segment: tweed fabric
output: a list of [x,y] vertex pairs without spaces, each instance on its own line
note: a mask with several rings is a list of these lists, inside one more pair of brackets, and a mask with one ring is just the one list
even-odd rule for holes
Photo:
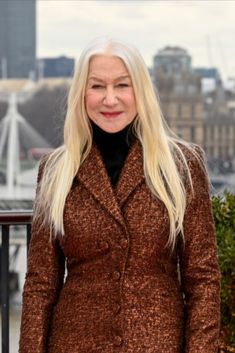
[[[184,148],[184,152],[192,174],[194,194],[187,188],[187,207],[184,220],[185,244],[179,241],[173,253],[166,245],[169,233],[169,222],[166,209],[162,203],[153,196],[146,185],[143,170],[143,160],[141,144],[136,140],[129,152],[116,187],[112,187],[98,149],[93,145],[92,150],[78,172],[66,201],[64,214],[65,236],[50,243],[48,229],[39,227],[34,221],[28,260],[28,267],[23,295],[23,305],[19,353],[26,353],[177,353],[216,353],[218,348],[220,289],[220,275],[217,260],[217,251],[207,178],[197,160],[190,151]],[[181,281],[176,269],[179,262]]]

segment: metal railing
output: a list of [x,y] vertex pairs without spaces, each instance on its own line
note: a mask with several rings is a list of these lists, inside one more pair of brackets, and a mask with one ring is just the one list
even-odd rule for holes
[[21,211],[17,210],[15,211],[0,211],[0,223],[2,232],[1,255],[1,295],[2,317],[2,353],[9,353],[9,289],[9,263],[10,241],[10,227],[17,225],[26,225],[26,236],[27,252],[28,250],[31,233],[31,226],[32,210],[27,210]]

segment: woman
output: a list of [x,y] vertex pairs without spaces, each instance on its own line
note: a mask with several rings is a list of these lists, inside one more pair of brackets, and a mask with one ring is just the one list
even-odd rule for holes
[[81,55],[73,80],[68,99],[68,107],[64,130],[64,144],[42,161],[39,172],[39,179],[28,261],[28,268],[24,290],[20,345],[19,353],[112,353],[216,353],[218,348],[220,275],[217,262],[215,237],[207,177],[202,159],[202,150],[197,146],[192,146],[173,137],[164,125],[161,113],[146,66],[137,50],[121,42],[107,39],[100,39],[91,44]]

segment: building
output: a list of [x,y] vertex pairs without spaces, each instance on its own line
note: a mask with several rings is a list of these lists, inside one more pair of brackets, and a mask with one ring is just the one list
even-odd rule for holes
[[74,59],[63,56],[59,57],[51,58],[42,58],[38,60],[38,74],[39,78],[45,77],[49,78],[58,77],[70,77],[73,75],[74,67]]
[[35,70],[36,48],[36,0],[26,0],[28,1],[20,0],[15,1],[9,0],[0,1],[0,78],[26,78],[34,75]]
[[231,163],[235,168],[235,95],[232,93],[226,92],[222,85],[217,85],[217,89],[205,95],[204,106],[204,142],[203,146],[208,156],[212,163],[212,167],[221,171],[223,171],[227,168],[228,170]]
[[218,113],[215,116],[211,116],[205,120],[204,127],[204,147],[205,151],[210,158],[211,159],[225,161],[230,161],[234,160],[235,152],[235,119],[230,116]]
[[191,69],[191,58],[185,49],[178,47],[174,47],[168,46],[158,51],[158,53],[154,56],[153,71],[157,74],[163,73],[166,75],[179,75],[185,72],[189,72]]
[[195,96],[181,97],[177,95],[171,95],[170,97],[164,96],[166,97],[161,96],[161,104],[164,116],[168,124],[173,131],[180,137],[189,142],[197,143],[203,147],[204,137],[203,104],[203,101],[200,95]]
[[217,82],[221,82],[221,76],[217,68],[213,67],[198,67],[193,69],[194,73],[195,73],[201,76],[202,78],[211,79],[215,80]]
[[215,68],[191,68],[191,59],[187,51],[181,48],[168,46],[157,53],[154,57],[154,61],[152,77],[159,94],[163,114],[170,128],[180,137],[187,141],[196,143],[203,147],[207,155],[209,165],[213,171],[225,172],[233,170],[235,163],[235,95],[232,90],[227,92],[224,88],[219,71]]
[[201,77],[202,89],[203,93],[207,94],[209,92],[215,91],[222,83],[222,79],[219,71],[217,68],[211,67],[207,68],[201,67],[199,68],[194,68],[193,71],[195,74],[196,75]]
[[159,51],[154,57],[153,76],[154,82],[158,90],[163,113],[168,124],[175,133],[187,141],[196,143],[203,146],[203,122],[204,102],[201,89],[201,80],[199,76],[194,74],[191,65],[191,58],[185,49],[177,47],[169,47],[169,46]]

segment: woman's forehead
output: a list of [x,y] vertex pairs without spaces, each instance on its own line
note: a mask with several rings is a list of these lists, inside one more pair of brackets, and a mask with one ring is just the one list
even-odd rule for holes
[[123,60],[116,56],[108,55],[96,55],[90,59],[88,75],[88,78],[93,78],[114,77],[130,77],[127,69],[123,61]]

